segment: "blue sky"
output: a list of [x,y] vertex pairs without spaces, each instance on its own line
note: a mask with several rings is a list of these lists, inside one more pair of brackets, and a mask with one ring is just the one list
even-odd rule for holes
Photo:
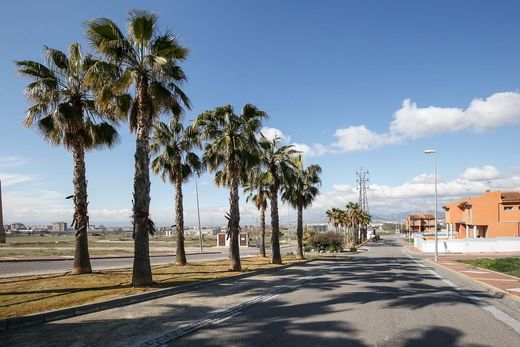
[[[71,193],[71,155],[62,149],[48,146],[33,129],[23,128],[22,121],[27,103],[22,91],[27,81],[17,78],[13,60],[28,59],[41,60],[42,45],[65,50],[70,43],[78,41],[87,49],[83,34],[85,21],[100,16],[110,17],[123,27],[129,8],[144,8],[159,14],[161,29],[170,28],[192,52],[183,66],[190,81],[185,87],[194,108],[185,115],[189,121],[202,111],[230,103],[238,110],[246,103],[252,103],[269,113],[266,133],[278,132],[305,152],[307,163],[317,163],[323,166],[323,193],[306,216],[309,222],[322,220],[324,210],[356,198],[355,171],[362,166],[370,170],[371,186],[369,201],[375,214],[388,215],[401,211],[432,208],[432,158],[423,154],[424,148],[438,149],[441,203],[463,196],[478,194],[488,189],[520,190],[519,136],[520,124],[520,21],[520,3],[513,1],[133,1],[120,2],[100,1],[81,2],[63,1],[17,1],[3,6],[0,16],[0,29],[5,33],[0,54],[1,101],[0,178],[3,182],[5,222],[48,223],[59,220],[69,221],[72,207],[63,197]],[[87,170],[92,224],[129,224],[133,178],[134,137],[124,123],[120,128],[122,141],[115,149],[87,154]],[[227,191],[213,187],[211,175],[200,179],[201,213],[204,224],[221,223],[227,206]],[[159,225],[167,225],[173,216],[173,188],[153,177],[151,213]],[[195,222],[194,185],[192,181],[185,188],[185,205],[188,224]],[[242,201],[242,222],[251,223],[257,218],[254,208]],[[282,210],[282,223],[288,219],[285,206]],[[292,210],[288,215],[294,222],[295,214]]]

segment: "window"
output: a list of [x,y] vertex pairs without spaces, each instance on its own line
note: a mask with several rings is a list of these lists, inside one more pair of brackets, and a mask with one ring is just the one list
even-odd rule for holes
[[512,211],[512,206],[504,206],[504,211]]

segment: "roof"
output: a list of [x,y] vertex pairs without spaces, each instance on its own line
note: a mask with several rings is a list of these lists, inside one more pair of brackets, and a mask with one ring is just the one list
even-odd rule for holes
[[421,213],[414,215],[410,215],[409,218],[412,219],[433,219],[435,218],[433,214],[428,214]]
[[520,203],[520,192],[502,192],[501,195],[502,203]]

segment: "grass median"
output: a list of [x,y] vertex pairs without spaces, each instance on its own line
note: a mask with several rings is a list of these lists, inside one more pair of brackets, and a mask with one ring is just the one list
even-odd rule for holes
[[478,267],[502,273],[520,278],[520,257],[511,257],[509,258],[498,258],[494,259],[490,258],[486,258],[463,260],[458,260],[463,263],[464,263]]
[[[0,318],[14,317],[74,306],[165,288],[173,287],[189,283],[237,275],[239,273],[229,271],[229,262],[224,260],[201,263],[195,263],[185,266],[165,265],[152,267],[155,284],[152,288],[134,288],[131,284],[131,269],[99,271],[86,275],[55,275],[14,277],[0,279]],[[242,259],[243,273],[257,270],[278,267],[279,265],[270,264],[270,258],[255,257]],[[285,264],[299,261],[295,257],[287,256],[283,259]]]

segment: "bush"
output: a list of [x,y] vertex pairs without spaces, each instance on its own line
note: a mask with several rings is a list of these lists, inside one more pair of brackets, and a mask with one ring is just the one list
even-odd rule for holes
[[318,252],[342,252],[342,239],[341,235],[333,232],[329,232],[323,233],[312,231],[306,231],[304,238],[304,244],[305,250],[314,250]]

